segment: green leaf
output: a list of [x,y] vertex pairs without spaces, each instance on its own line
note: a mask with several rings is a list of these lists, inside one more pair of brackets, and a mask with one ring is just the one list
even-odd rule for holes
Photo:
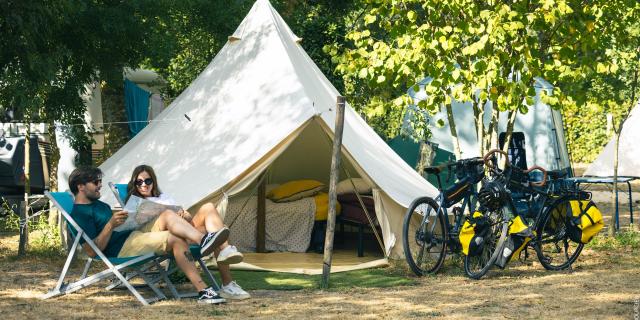
[[372,15],[368,14],[364,16],[365,25],[368,25],[374,23],[376,21],[377,17],[374,15]]
[[359,71],[358,76],[359,78],[364,79],[367,77],[367,68],[363,68]]
[[416,21],[416,15],[415,11],[412,11],[412,10],[407,13],[407,17],[409,21],[414,22]]
[[455,69],[451,74],[453,79],[456,81],[460,78],[460,71],[459,69]]

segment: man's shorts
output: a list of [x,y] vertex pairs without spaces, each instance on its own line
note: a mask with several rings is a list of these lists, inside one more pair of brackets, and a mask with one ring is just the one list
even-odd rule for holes
[[157,218],[148,222],[139,229],[132,232],[127,238],[117,257],[128,257],[142,255],[150,253],[155,253],[161,255],[166,253],[168,239],[170,234],[169,231],[160,231],[158,225]]

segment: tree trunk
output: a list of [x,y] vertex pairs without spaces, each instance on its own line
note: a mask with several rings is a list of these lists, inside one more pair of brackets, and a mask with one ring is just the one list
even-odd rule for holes
[[614,129],[614,152],[613,175],[613,188],[611,196],[613,201],[611,202],[615,203],[615,208],[612,212],[612,214],[609,225],[608,235],[611,237],[615,236],[616,232],[616,220],[618,209],[618,198],[617,200],[618,188],[617,180],[618,174],[618,161],[619,163],[618,152],[620,134],[622,126],[620,126],[620,131]]
[[481,99],[473,106],[474,110],[475,120],[476,133],[479,151],[480,155],[484,155],[485,151],[485,146],[484,141],[485,137],[484,118],[484,103]]
[[446,107],[447,114],[450,130],[451,135],[454,149],[454,153],[457,160],[461,159],[461,151],[459,143],[459,140],[456,128],[455,120],[453,114],[452,107],[449,103]]
[[422,141],[420,143],[420,148],[419,159],[418,163],[416,167],[416,171],[422,176],[424,173],[424,169],[432,165],[436,152],[434,145],[428,142]]
[[[50,145],[50,154],[49,163],[50,167],[49,174],[49,192],[58,192],[57,184],[58,184],[57,178],[58,166],[60,155],[59,149],[57,145],[56,135],[55,128],[55,124],[52,120],[48,125],[48,133]],[[48,222],[49,226],[53,226],[57,225],[58,219],[60,218],[58,210],[50,202],[49,206],[50,210],[49,213]]]
[[498,144],[499,121],[499,111],[495,103],[492,109],[492,114],[491,123],[489,127],[490,131],[488,147],[485,150],[485,152],[489,150],[495,149],[499,147]]
[[31,132],[30,123],[30,118],[25,115],[26,132],[24,142],[24,198],[20,208],[20,235],[18,253],[21,256],[25,254],[28,247],[28,235],[29,207],[30,185],[30,136]]

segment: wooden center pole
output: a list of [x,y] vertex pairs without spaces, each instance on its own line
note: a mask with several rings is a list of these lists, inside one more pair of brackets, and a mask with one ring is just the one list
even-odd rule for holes
[[266,234],[266,179],[258,179],[262,181],[258,186],[257,195],[258,195],[257,200],[257,214],[256,247],[256,252],[261,253],[266,253],[266,240],[265,242]]
[[328,288],[332,258],[336,216],[336,204],[337,200],[336,187],[339,174],[339,169],[340,165],[342,140],[344,124],[345,100],[344,96],[337,96],[337,103],[334,136],[332,152],[332,159],[330,175],[329,190],[329,209],[326,228],[324,253],[323,262],[323,272],[321,284],[321,288],[325,289]]

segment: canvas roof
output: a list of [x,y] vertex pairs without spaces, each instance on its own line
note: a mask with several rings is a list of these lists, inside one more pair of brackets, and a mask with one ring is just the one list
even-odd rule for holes
[[[156,171],[162,191],[170,194],[186,208],[223,191],[233,193],[245,186],[263,170],[312,122],[319,122],[330,136],[333,132],[337,91],[303,50],[299,40],[267,0],[258,0],[226,44],[207,67],[178,98],[149,125],[100,166],[104,173],[104,180],[119,183],[128,181],[133,168],[141,164],[150,164]],[[389,148],[355,111],[347,104],[343,140],[343,151],[361,170],[368,180],[383,191],[398,204],[406,208],[415,197],[436,194],[436,189],[420,176]],[[112,195],[105,191],[103,201],[116,205]]]

